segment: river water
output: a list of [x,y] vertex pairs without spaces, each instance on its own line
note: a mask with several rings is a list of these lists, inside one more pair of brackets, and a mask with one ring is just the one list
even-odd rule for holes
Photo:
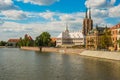
[[102,59],[90,58],[77,55],[69,54],[70,55],[66,54],[50,53],[45,53],[30,51],[26,51],[13,48],[0,48],[0,80],[120,80],[120,62],[116,61],[104,60]]

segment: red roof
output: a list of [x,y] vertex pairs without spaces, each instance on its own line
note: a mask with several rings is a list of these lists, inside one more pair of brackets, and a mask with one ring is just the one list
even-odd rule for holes
[[19,39],[9,39],[8,42],[19,42]]
[[27,37],[30,39],[28,40],[33,40],[31,36]]
[[56,38],[51,38],[51,41],[54,42],[58,39]]
[[27,34],[25,34],[25,37],[29,39],[29,40],[33,40],[32,37]]
[[112,27],[110,28],[112,29],[116,29],[120,28],[120,23],[116,25]]

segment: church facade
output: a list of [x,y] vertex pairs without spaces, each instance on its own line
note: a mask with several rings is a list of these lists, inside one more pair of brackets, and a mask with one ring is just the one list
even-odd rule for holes
[[84,46],[85,42],[84,43],[85,39],[84,41],[84,34],[83,36],[82,31],[71,32],[68,30],[68,26],[66,26],[66,30],[60,33],[58,37],[57,36],[56,44],[57,48],[58,46],[61,47],[66,47],[79,46]]

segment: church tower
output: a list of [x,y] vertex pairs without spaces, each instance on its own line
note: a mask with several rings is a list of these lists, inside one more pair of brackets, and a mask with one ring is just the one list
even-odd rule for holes
[[66,23],[66,28],[65,32],[69,33],[68,26]]
[[[86,9],[86,12],[85,17],[83,21],[83,34],[86,36],[90,30],[91,31],[93,28],[93,20],[91,18],[91,12],[90,8],[88,12],[88,9]],[[88,17],[88,13],[89,11],[89,15]]]

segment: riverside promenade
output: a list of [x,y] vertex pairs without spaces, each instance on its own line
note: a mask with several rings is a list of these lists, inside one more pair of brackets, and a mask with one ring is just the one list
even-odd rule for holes
[[120,52],[116,52],[106,51],[94,51],[82,49],[78,49],[66,48],[59,48],[45,47],[40,48],[38,47],[21,47],[21,49],[26,50],[40,51],[45,52],[50,52],[63,53],[74,54],[78,54],[78,55],[91,57],[100,58],[114,60],[119,60],[120,62]]
[[94,51],[86,50],[81,53],[79,53],[79,55],[92,57],[101,58],[113,60],[120,60],[120,52],[116,52],[106,51]]

